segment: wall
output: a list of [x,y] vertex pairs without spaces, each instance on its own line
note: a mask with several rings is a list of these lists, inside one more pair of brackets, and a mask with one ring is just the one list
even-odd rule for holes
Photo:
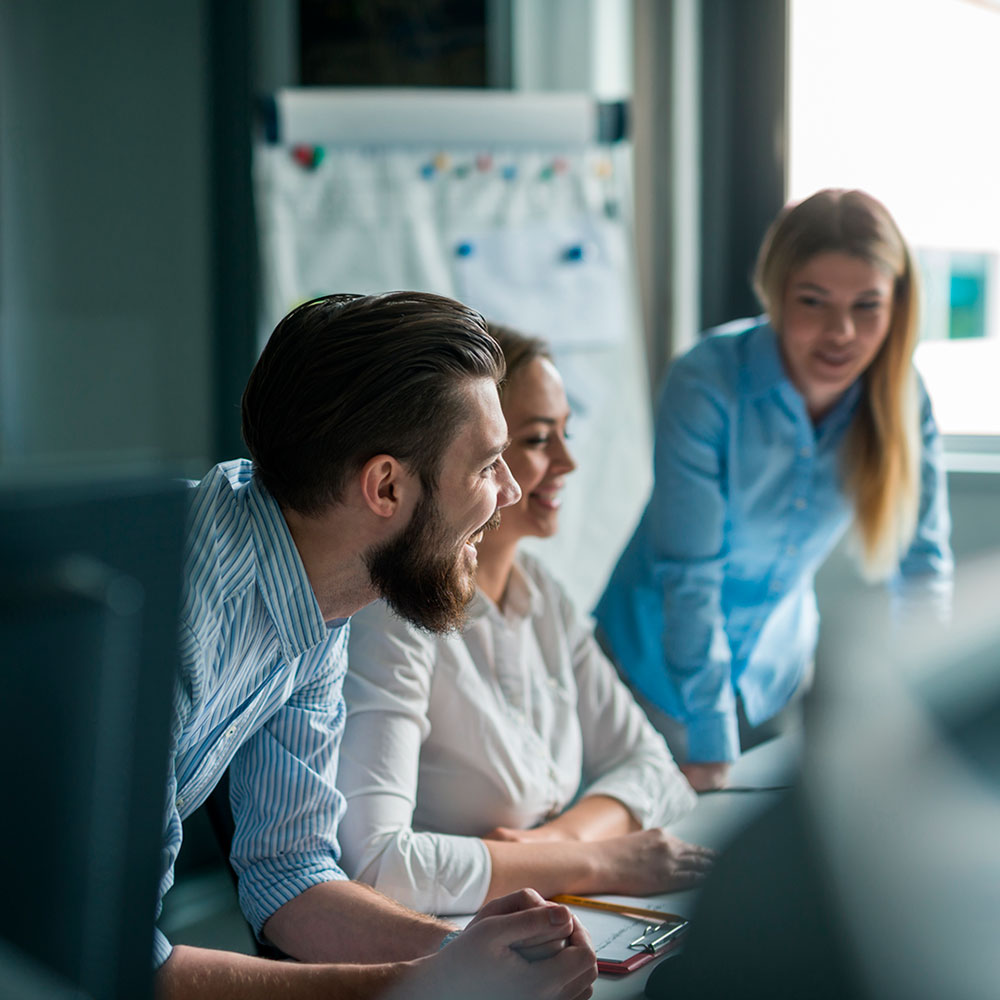
[[211,305],[210,300],[205,16],[203,3],[105,0],[83,3],[36,0],[0,5],[0,470],[6,474],[58,465],[163,463],[198,475],[211,451],[210,378]]

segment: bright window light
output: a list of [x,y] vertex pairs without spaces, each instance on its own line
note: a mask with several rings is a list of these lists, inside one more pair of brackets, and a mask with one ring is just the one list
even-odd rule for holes
[[945,435],[972,437],[1000,434],[1000,131],[997,114],[1000,85],[1000,2],[996,0],[837,0],[790,0],[789,93],[789,198],[798,199],[824,187],[860,187],[885,202],[918,255],[923,287],[921,343],[915,361],[932,397],[939,424]]

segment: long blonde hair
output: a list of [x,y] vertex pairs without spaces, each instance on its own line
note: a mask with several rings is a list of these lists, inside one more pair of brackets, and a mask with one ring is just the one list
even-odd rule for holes
[[775,329],[780,332],[782,321],[781,308],[789,276],[818,254],[837,251],[860,259],[894,276],[894,291],[889,331],[883,345],[863,375],[865,389],[842,448],[842,473],[845,490],[853,497],[862,571],[868,579],[888,578],[914,534],[919,503],[920,442],[916,380],[911,360],[918,336],[918,278],[910,250],[888,210],[875,198],[859,190],[826,189],[781,210],[761,244],[753,286]]

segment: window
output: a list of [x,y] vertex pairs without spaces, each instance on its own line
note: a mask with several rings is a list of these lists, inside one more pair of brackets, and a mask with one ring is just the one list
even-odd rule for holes
[[1000,171],[1000,131],[996,127],[997,96],[1000,90],[1000,0],[841,0],[835,5],[809,0],[789,0],[789,198],[799,198],[825,186],[864,188],[887,204],[916,252],[923,284],[921,340],[915,361],[932,397],[941,431],[964,450],[1000,450]]

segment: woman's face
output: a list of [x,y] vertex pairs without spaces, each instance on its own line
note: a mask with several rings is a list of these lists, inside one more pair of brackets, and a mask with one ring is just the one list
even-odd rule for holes
[[837,252],[817,254],[789,276],[782,306],[782,328],[779,334],[781,351],[788,377],[804,397],[811,417],[816,420],[829,411],[846,389],[864,372],[875,357],[887,336],[892,316],[894,279],[888,272],[860,258]]
[[535,358],[517,371],[504,390],[502,404],[511,442],[503,457],[523,493],[519,502],[503,510],[499,532],[518,539],[526,536],[549,537],[557,531],[562,489],[565,477],[577,467],[567,447],[567,423],[570,413],[561,377],[552,363],[544,358]]

